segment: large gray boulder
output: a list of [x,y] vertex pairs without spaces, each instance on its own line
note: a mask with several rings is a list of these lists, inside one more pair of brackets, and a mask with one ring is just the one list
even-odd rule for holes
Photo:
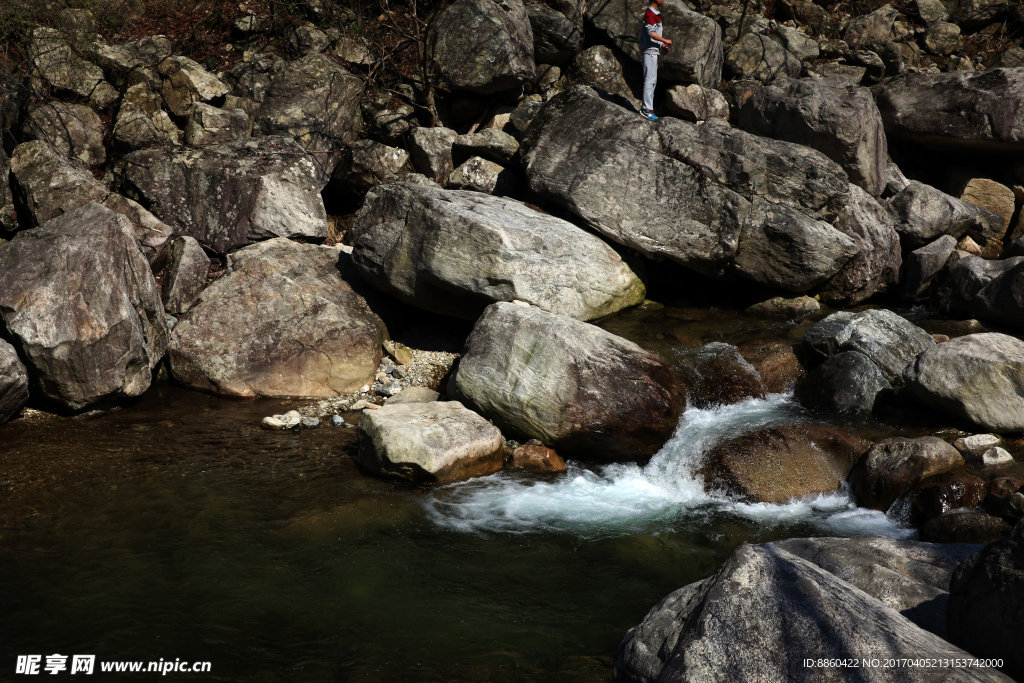
[[948,316],[983,319],[1016,326],[1024,324],[1024,255],[1000,260],[988,260],[972,255],[965,255],[958,260],[950,264],[940,274],[933,299],[935,308]]
[[[4,340],[0,338],[0,425],[17,416],[29,397],[29,380],[26,368],[19,358],[15,349]],[[0,255],[4,247],[0,244]]]
[[379,409],[364,411],[358,426],[360,464],[371,473],[420,483],[445,484],[494,473],[502,468],[504,459],[503,438],[498,428],[457,401],[435,402],[424,403],[391,403]]
[[905,249],[915,250],[945,234],[958,239],[966,233],[983,240],[988,237],[1000,237],[1005,227],[1001,217],[991,211],[948,195],[935,188],[917,181],[911,181],[887,202],[886,206],[895,220],[895,228]]
[[162,304],[151,270],[136,241],[130,221],[102,205],[91,203],[69,212],[34,229],[21,232],[12,241],[0,247],[0,310],[7,330],[31,370],[34,390],[41,396],[73,411],[101,402],[141,395],[151,384],[151,371],[163,356],[167,343],[167,331]]
[[860,313],[840,312],[828,316],[806,332],[803,341],[804,348],[812,358],[824,359],[845,351],[857,351],[863,354],[879,368],[886,380],[896,389],[903,388],[903,372],[923,351],[935,347],[935,342],[931,335],[899,315],[884,309],[872,309]]
[[802,68],[798,59],[777,42],[766,36],[754,33],[747,33],[727,51],[724,61],[726,72],[736,79],[755,80],[763,84],[768,84],[777,79],[784,78],[799,78]]
[[310,152],[321,152],[319,156],[330,157],[324,153],[356,141],[362,125],[362,116],[359,104],[364,90],[363,80],[352,74],[331,58],[318,53],[311,53],[289,64],[273,78],[253,121],[253,134],[292,137]]
[[[694,83],[710,88],[716,88],[720,85],[723,64],[722,39],[721,29],[713,19],[692,11],[680,0],[666,0],[661,9],[665,37],[673,40],[672,49],[659,58],[659,78],[672,83]],[[606,2],[591,2],[587,4],[587,18],[591,25],[635,61],[640,61],[638,38],[642,17],[649,3],[644,0],[611,0]]]
[[927,477],[947,472],[963,466],[964,459],[952,445],[936,437],[923,437],[916,439],[894,437],[880,441],[871,447],[864,458],[850,473],[850,485],[859,505],[886,512],[894,501]]
[[379,289],[420,308],[468,319],[476,319],[486,306],[497,301],[523,301],[549,312],[582,320],[598,318],[644,301],[645,287],[617,253],[598,238],[561,219],[536,211],[517,201],[465,191],[449,191],[399,182],[370,191],[351,229],[353,260],[362,276]]
[[165,310],[172,315],[179,316],[185,313],[195,302],[206,285],[211,262],[205,252],[194,238],[185,236],[176,239],[171,243],[163,271],[162,294]]
[[442,79],[451,89],[490,94],[513,88],[536,78],[536,70],[533,50],[534,38],[528,14],[522,0],[455,0],[434,22],[430,39],[435,46],[433,56]]
[[34,106],[30,109],[24,125],[25,139],[38,139],[49,143],[69,158],[76,159],[87,165],[96,165],[104,163],[106,159],[106,151],[104,145],[104,127],[98,115],[90,107],[53,100],[44,104]]
[[1004,334],[996,333],[981,333],[956,338],[928,350],[921,354],[904,374],[908,388],[927,405],[948,415],[964,419],[990,432],[1001,433],[1024,431],[1024,342]]
[[327,236],[326,212],[319,193],[323,186],[322,178],[315,164],[297,142],[283,137],[268,137],[184,151],[168,149],[139,150],[124,158],[123,185],[126,194],[147,205],[177,233],[195,238],[204,246],[218,253],[225,253],[256,241],[275,237],[323,239]]
[[[654,258],[666,257],[710,276],[742,279],[801,293],[841,276],[830,288],[831,301],[859,301],[893,281],[899,264],[896,237],[883,212],[862,190],[851,185],[840,167],[820,153],[803,146],[751,135],[714,120],[698,126],[671,118],[654,124],[606,101],[590,88],[575,87],[558,95],[542,107],[525,133],[520,150],[532,190],[577,214],[589,226],[606,237]],[[855,261],[870,243],[875,253]]]
[[570,20],[561,12],[541,4],[530,4],[526,8],[532,30],[534,59],[537,64],[562,65],[571,62],[582,45],[584,36],[582,26]]
[[869,90],[851,84],[846,80],[834,77],[822,79],[781,79],[753,94],[740,109],[739,127],[756,134],[805,145],[818,150],[843,167],[852,182],[877,198],[884,190],[887,178],[886,160],[887,145],[881,119]]
[[[716,574],[690,589],[678,591],[649,614],[660,622],[647,629],[644,624],[627,634],[616,657],[615,676],[617,683],[650,683],[762,681],[893,681],[892,671],[881,666],[857,668],[855,680],[847,668],[832,666],[805,666],[805,660],[876,660],[918,658],[939,660],[934,668],[901,668],[899,681],[1010,681],[993,669],[959,668],[950,660],[967,658],[971,656],[913,623],[886,603],[811,562],[773,544],[754,546],[745,544],[739,547]],[[664,610],[675,610],[674,618]]]
[[672,367],[659,357],[626,340],[591,325],[522,305],[496,302],[484,311],[466,342],[457,370],[448,383],[448,394],[495,423],[506,434],[524,439],[536,438],[565,455],[601,461],[644,458],[654,455],[673,433],[686,400]]
[[1003,659],[1003,671],[1018,680],[1024,679],[1024,653],[1019,645],[1024,641],[1024,521],[1017,523],[1009,539],[988,546],[968,559],[954,572],[949,588],[950,592],[948,618],[949,640],[978,657]]
[[226,273],[204,290],[196,304],[177,322],[167,351],[173,377],[187,386],[224,395],[243,397],[297,396],[326,398],[355,391],[361,386],[372,382],[382,354],[382,343],[387,333],[383,323],[344,279],[337,267],[341,249],[298,243],[280,237],[250,246],[229,255]]
[[888,136],[942,149],[998,150],[1012,151],[1024,149],[1024,99],[1020,94],[1024,86],[1024,68],[998,68],[984,71],[960,71],[938,74],[908,74],[890,79],[872,88]]
[[892,387],[876,364],[862,352],[850,350],[837,353],[809,372],[797,382],[794,393],[796,399],[806,408],[820,412],[859,415],[871,414],[893,394]]

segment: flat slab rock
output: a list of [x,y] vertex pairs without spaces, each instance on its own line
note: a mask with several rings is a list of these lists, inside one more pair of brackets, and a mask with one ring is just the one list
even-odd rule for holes
[[242,249],[228,256],[227,272],[203,291],[196,304],[177,322],[167,354],[174,379],[190,387],[229,396],[246,397],[288,396],[325,398],[352,392],[373,381],[381,356],[386,327],[341,275],[337,267],[341,248],[301,244],[280,237]]
[[504,440],[498,428],[457,401],[436,402],[388,404],[377,410],[364,411],[358,427],[360,464],[371,473],[419,482],[444,484],[493,473],[501,469],[504,459]]
[[[876,597],[776,544],[754,546],[743,544],[714,576],[670,594],[641,624],[626,635],[615,659],[615,680],[619,683],[648,683],[764,681],[892,682],[892,670],[880,667],[855,668],[804,666],[804,659],[884,659],[897,658],[962,659],[972,656],[920,627]],[[1011,681],[995,669],[938,667],[900,669],[900,681]]]
[[377,288],[415,306],[438,313],[475,320],[489,303],[522,300],[549,312],[584,320],[601,317],[644,301],[645,287],[619,255],[601,240],[566,221],[535,210],[518,201],[487,196],[477,192],[444,190],[402,183],[375,188],[368,195],[351,230],[354,262],[361,275]]
[[603,461],[646,458],[657,452],[674,431],[686,400],[674,371],[663,359],[626,340],[589,324],[522,305],[496,302],[484,311],[466,342],[458,368],[448,383],[448,393],[492,421],[505,433],[524,440],[535,438],[564,455]]

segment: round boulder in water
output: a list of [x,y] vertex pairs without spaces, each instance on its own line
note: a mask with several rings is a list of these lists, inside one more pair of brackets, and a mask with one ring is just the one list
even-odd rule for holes
[[868,451],[865,457],[850,474],[850,484],[859,505],[885,512],[904,493],[927,477],[950,471],[963,466],[964,460],[957,450],[948,443],[936,437],[924,437],[917,439],[894,437],[876,443]]
[[865,355],[857,351],[846,351],[833,356],[803,377],[796,385],[795,396],[800,403],[809,409],[829,413],[856,414],[869,414],[893,392],[891,386],[877,366]]

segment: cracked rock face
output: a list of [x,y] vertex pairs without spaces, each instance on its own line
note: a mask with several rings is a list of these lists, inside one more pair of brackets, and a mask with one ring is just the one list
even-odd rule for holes
[[197,62],[185,57],[175,56],[164,59],[159,65],[159,70],[164,79],[162,94],[169,110],[177,116],[187,116],[193,103],[208,102],[225,96],[230,92],[230,88],[204,69]]
[[401,183],[372,189],[352,228],[353,260],[361,275],[376,287],[418,307],[459,318],[476,319],[488,304],[498,301],[522,300],[549,312],[584,320],[601,317],[643,301],[645,288],[619,255],[598,238],[563,220],[536,211],[519,202],[468,191],[450,191]]
[[859,302],[895,281],[900,261],[898,238],[885,211],[859,188],[852,186],[842,168],[820,153],[803,146],[752,136],[715,119],[699,126],[668,118],[653,124],[605,101],[590,88],[576,87],[557,96],[540,109],[523,138],[520,152],[532,190],[573,212],[600,234],[650,257],[665,257],[712,277],[745,279],[799,293],[824,285],[831,302]]
[[29,398],[29,382],[27,370],[18,357],[15,348],[0,338],[0,425],[16,416]]
[[298,243],[279,237],[240,250],[228,256],[228,272],[204,290],[196,304],[177,322],[167,351],[173,377],[187,386],[223,395],[242,397],[331,397],[355,391],[364,384],[371,383],[382,356],[382,342],[387,334],[384,324],[343,279],[337,267],[341,249]]
[[124,184],[126,193],[151,207],[154,214],[168,222],[177,234],[192,236],[204,246],[218,253],[225,253],[260,240],[276,237],[307,237],[321,239],[327,236],[326,212],[319,192],[323,186],[318,170],[303,149],[290,138],[268,137],[197,149],[158,149],[137,151],[125,157]]
[[48,28],[38,28],[33,31],[29,47],[29,58],[37,74],[54,88],[71,92],[80,97],[89,97],[93,91],[103,80],[103,73],[100,68],[76,55],[64,40],[56,29]]
[[150,267],[140,250],[128,219],[103,206],[92,202],[33,229],[22,232],[0,249],[0,316],[32,371],[34,388],[42,397],[75,411],[100,402],[141,395],[151,384],[151,371],[163,356],[168,339],[162,304]]

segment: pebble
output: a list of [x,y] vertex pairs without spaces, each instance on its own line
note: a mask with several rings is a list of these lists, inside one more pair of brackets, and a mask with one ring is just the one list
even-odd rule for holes
[[321,423],[320,419],[315,417],[303,417],[301,420],[301,426],[308,429],[313,428],[319,427]]
[[369,402],[364,399],[359,401],[352,405],[351,410],[356,411],[360,411],[366,409],[378,409],[382,406]]
[[345,421],[343,417],[337,414],[331,415],[331,424],[336,427],[345,426]]

